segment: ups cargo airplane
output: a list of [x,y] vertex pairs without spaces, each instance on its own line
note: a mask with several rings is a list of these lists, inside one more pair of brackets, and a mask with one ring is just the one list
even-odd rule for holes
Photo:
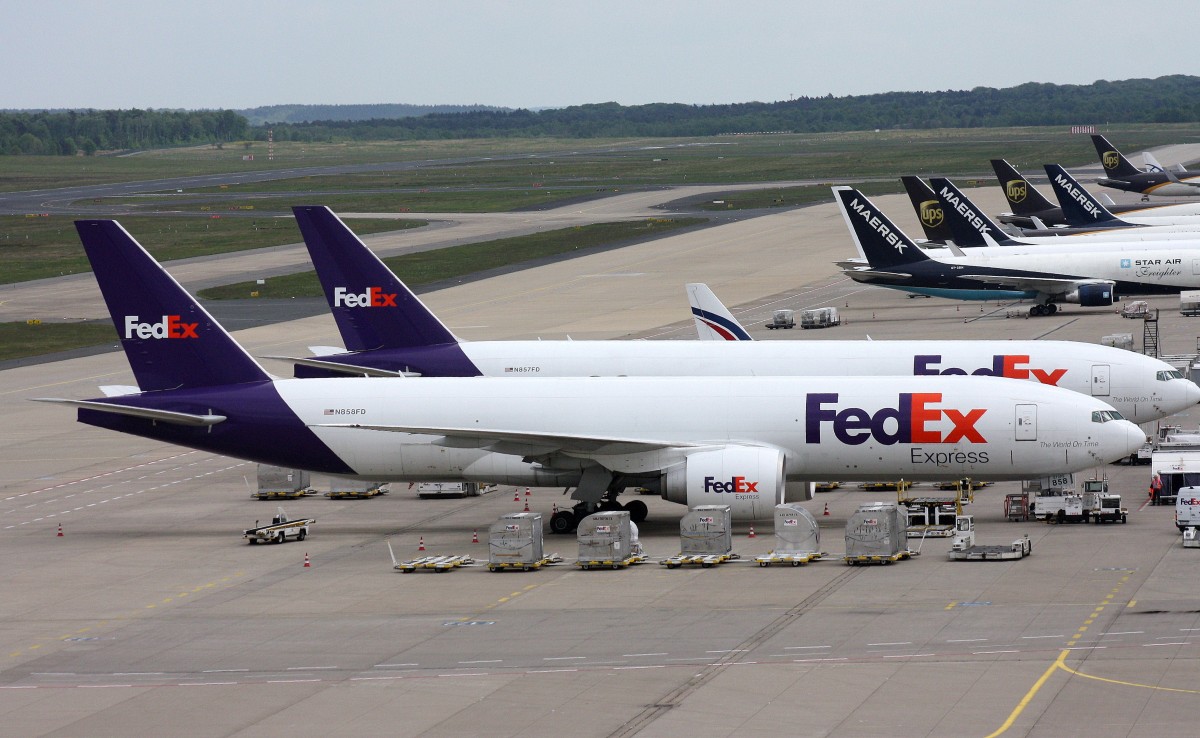
[[973,374],[1026,379],[1102,398],[1128,419],[1142,423],[1177,413],[1200,401],[1200,389],[1163,361],[1122,350],[1093,344],[1050,341],[822,341],[820,353],[807,341],[747,341],[751,337],[704,284],[685,286],[699,334],[743,340],[731,343],[703,341],[462,341],[455,337],[426,305],[326,206],[293,208],[343,339],[352,352],[297,360],[297,375],[384,375],[537,377],[542,376],[721,376],[744,375],[814,376],[836,372],[839,376]]
[[[1039,192],[1024,175],[1004,159],[991,159],[991,164],[1011,211],[996,216],[1003,223],[1010,224],[1022,229],[1043,229],[1056,226],[1066,226],[1067,222],[1060,206],[1052,202]],[[1153,216],[1200,215],[1200,203],[1140,203],[1117,205],[1106,194],[1102,198],[1108,210],[1119,216]]]
[[[655,485],[666,499],[685,504],[730,503],[740,519],[768,517],[790,483],[816,479],[1013,479],[1076,471],[1127,456],[1144,443],[1144,433],[1101,400],[1040,383],[992,377],[535,377],[519,380],[500,377],[279,379],[270,376],[116,221],[90,220],[75,223],[137,381],[138,391],[87,400],[40,398],[76,407],[81,423],[253,461],[356,478],[578,485],[579,489],[612,489],[615,482]],[[561,529],[575,523],[570,512],[551,521]]]
[[[1079,249],[1086,244],[1104,244],[1106,248],[1114,245],[1159,245],[1172,248],[1191,248],[1200,252],[1200,225],[1145,226],[1118,228],[1069,228],[1026,231],[1019,237],[1010,236],[948,179],[933,176],[930,180],[932,193],[937,201],[936,211],[950,232],[952,245],[964,248],[991,246],[1028,246],[1041,245],[1068,246],[1075,243]],[[1064,177],[1063,182],[1075,182],[1063,169],[1047,164],[1047,171],[1055,170]]]
[[1180,167],[1181,173],[1176,173],[1162,167],[1151,157],[1147,157],[1151,165],[1147,171],[1138,170],[1116,147],[1109,143],[1104,136],[1096,134],[1091,137],[1101,163],[1107,176],[1096,181],[1102,186],[1141,194],[1145,196],[1152,195],[1169,196],[1200,196],[1200,174],[1190,173]]
[[1054,244],[1001,247],[985,234],[992,247],[935,256],[923,251],[857,190],[847,187],[833,187],[835,196],[860,255],[870,265],[864,267],[857,260],[841,262],[845,274],[857,281],[914,293],[962,300],[1035,299],[1030,315],[1048,315],[1057,312],[1057,303],[1076,303],[1086,307],[1111,306],[1120,295],[1174,294],[1184,290],[1200,288],[1200,251],[1194,242],[1148,241],[1111,241],[1066,239]]

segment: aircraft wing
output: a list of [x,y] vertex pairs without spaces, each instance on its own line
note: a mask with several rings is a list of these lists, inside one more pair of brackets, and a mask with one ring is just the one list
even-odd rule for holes
[[315,358],[311,358],[280,356],[263,356],[262,358],[281,360],[300,365],[323,369],[344,374],[348,376],[364,377],[394,377],[421,376],[416,373],[396,371],[384,369],[323,360]]
[[968,279],[1017,290],[1034,291],[1045,294],[1061,294],[1069,292],[1085,285],[1116,285],[1110,280],[1053,278],[1047,277],[1024,277],[1012,275],[976,275],[965,274],[956,276],[963,279]]
[[313,424],[313,428],[345,428],[441,436],[435,445],[464,448],[479,448],[504,453],[534,456],[555,453],[584,457],[627,455],[706,447],[712,444],[583,435],[571,435],[492,429],[349,424]]
[[843,273],[856,279],[862,277],[868,281],[873,278],[890,279],[911,279],[913,275],[905,273],[896,273],[870,269],[854,268],[849,269],[844,269]]

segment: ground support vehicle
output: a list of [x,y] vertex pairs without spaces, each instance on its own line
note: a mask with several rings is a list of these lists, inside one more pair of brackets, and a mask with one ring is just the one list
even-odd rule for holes
[[384,482],[356,482],[352,480],[338,480],[335,485],[325,496],[331,499],[368,499],[378,496],[387,494],[389,490]]
[[1093,519],[1096,523],[1119,522],[1123,524],[1127,523],[1128,509],[1121,505],[1122,499],[1119,494],[1109,493],[1101,496],[1099,500],[1099,508],[1093,512]]
[[1029,495],[1025,492],[1021,493],[1011,493],[1006,495],[1004,502],[1004,514],[1006,519],[1011,522],[1016,521],[1028,521],[1030,517]]
[[804,310],[801,315],[801,325],[802,329],[812,329],[834,327],[841,324],[841,320],[837,309],[833,307],[824,307],[822,308]]
[[253,528],[244,530],[243,536],[251,544],[262,542],[283,543],[288,538],[294,538],[299,541],[303,541],[307,536],[311,525],[315,524],[315,519],[309,518],[290,520],[281,507],[269,525],[257,526]]
[[772,321],[766,324],[767,329],[791,329],[795,326],[794,311],[789,309],[780,309],[773,312]]
[[975,541],[975,530],[972,515],[961,515],[956,522],[954,539],[949,554],[950,560],[963,561],[975,561],[1018,560],[1030,555],[1032,551],[1032,544],[1027,534],[1008,545],[977,545]]
[[623,559],[605,560],[577,560],[574,564],[584,570],[604,568],[609,569],[614,569],[625,568],[646,561],[648,557],[643,554],[634,554]]
[[524,562],[508,562],[504,561],[494,562],[489,562],[488,566],[488,570],[494,572],[511,570],[530,571],[537,570],[544,566],[560,563],[563,561],[562,557],[556,554],[551,554],[534,561]]
[[754,560],[760,567],[768,567],[774,564],[789,564],[794,567],[803,566],[810,562],[822,559],[826,555],[822,553],[777,553],[772,551],[765,555],[756,557]]
[[406,573],[411,573],[420,570],[429,570],[437,572],[443,572],[474,564],[474,559],[468,555],[444,555],[442,556],[430,556],[394,563],[394,569]]
[[679,554],[662,560],[658,562],[669,569],[673,569],[686,565],[698,565],[704,568],[709,568],[731,560],[735,560],[740,558],[738,554],[731,553],[721,554]]
[[317,494],[310,486],[310,474],[303,470],[259,464],[257,468],[257,490],[251,493],[252,498],[261,500],[282,499],[296,499]]
[[862,564],[880,564],[887,565],[897,561],[909,559],[917,552],[905,550],[895,554],[885,556],[883,555],[848,555],[844,556],[844,560],[847,564],[852,566]]

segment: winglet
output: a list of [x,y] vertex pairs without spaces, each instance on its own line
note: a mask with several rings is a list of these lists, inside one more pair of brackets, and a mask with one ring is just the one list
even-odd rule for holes
[[293,211],[340,332],[349,352],[386,348],[411,348],[457,343],[456,337],[380,259],[326,206],[297,206]]
[[1045,169],[1055,194],[1061,205],[1065,219],[1071,226],[1120,225],[1131,225],[1118,218],[1088,192],[1062,166],[1055,164],[1046,164]]
[[685,286],[699,339],[703,340],[748,341],[753,339],[727,308],[705,283],[690,283]]
[[176,280],[169,275],[146,250],[114,220],[78,220],[75,224],[103,296],[140,389],[148,391],[245,383],[270,379],[265,371]]

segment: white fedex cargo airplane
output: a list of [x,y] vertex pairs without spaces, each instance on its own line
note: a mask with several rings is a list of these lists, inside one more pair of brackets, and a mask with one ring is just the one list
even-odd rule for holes
[[[525,484],[554,475],[588,494],[644,483],[654,484],[665,498],[690,505],[718,502],[732,505],[741,519],[769,516],[789,483],[814,479],[1014,479],[1080,470],[1128,455],[1144,442],[1144,433],[1101,400],[1038,383],[991,377],[535,377],[517,381],[501,377],[273,379],[115,221],[95,220],[76,223],[140,391],[89,400],[42,398],[77,407],[79,422],[253,461],[357,478],[446,481],[481,480]],[[573,513],[566,511],[551,525],[574,526]]]
[[[819,353],[810,341],[460,341],[327,207],[295,207],[294,212],[348,351],[297,360],[296,376],[381,375],[544,377],[549,376],[775,375],[811,376],[835,373],[840,376],[972,374],[1027,379],[1102,398],[1133,422],[1149,422],[1184,410],[1200,401],[1200,389],[1163,361],[1116,348],[1062,341],[821,341]],[[698,330],[727,338],[750,338],[741,326],[703,284],[687,285]]]

